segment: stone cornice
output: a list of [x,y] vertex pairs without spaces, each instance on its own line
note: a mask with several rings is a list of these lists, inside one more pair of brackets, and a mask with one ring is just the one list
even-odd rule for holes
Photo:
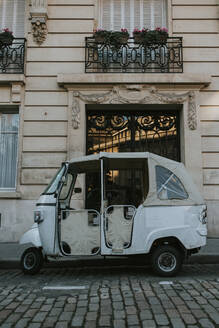
[[57,79],[57,83],[69,89],[73,88],[75,88],[75,85],[80,85],[105,84],[148,84],[152,85],[159,84],[164,84],[168,85],[172,84],[177,85],[190,85],[195,86],[196,89],[200,89],[207,86],[211,83],[211,76],[207,74],[191,74],[187,73],[177,74],[142,74],[131,73],[129,74],[125,73],[121,74],[102,74],[89,73],[85,74],[58,74]]

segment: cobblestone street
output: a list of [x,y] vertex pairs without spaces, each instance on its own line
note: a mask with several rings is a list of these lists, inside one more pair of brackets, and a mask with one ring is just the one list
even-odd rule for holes
[[58,328],[73,327],[112,327],[116,328],[131,327],[172,327],[176,328],[187,327],[219,327],[219,264],[190,264],[184,265],[182,272],[176,277],[172,279],[166,279],[155,277],[149,267],[123,265],[119,267],[112,266],[78,267],[63,267],[64,263],[61,268],[44,268],[37,276],[26,276],[17,269],[0,269],[0,327],[29,327],[33,328],[44,327],[54,327]]

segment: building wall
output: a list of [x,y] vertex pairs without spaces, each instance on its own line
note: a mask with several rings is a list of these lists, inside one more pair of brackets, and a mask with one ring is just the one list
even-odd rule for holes
[[[0,241],[18,240],[24,230],[27,230],[33,221],[33,213],[34,203],[53,176],[62,161],[66,160],[68,147],[69,95],[68,91],[57,83],[57,74],[84,73],[84,41],[86,36],[92,36],[93,28],[97,26],[96,17],[96,0],[48,0],[48,34],[45,41],[39,46],[33,40],[30,21],[28,21],[27,34],[27,48],[25,81],[23,87],[24,93],[24,101],[20,103],[21,125],[20,152],[18,172],[18,191],[21,195],[10,201],[10,195],[0,200],[0,204],[2,215],[2,228],[5,232]],[[200,91],[200,105],[199,112],[201,132],[201,145],[203,182],[203,194],[209,206],[209,236],[219,236],[219,218],[217,214],[219,210],[219,75],[219,51],[218,0],[212,0],[200,0],[169,0],[169,14],[172,19],[170,30],[173,36],[183,36],[184,73],[193,74],[206,73],[212,76],[212,83]],[[8,87],[1,86],[0,102],[5,104],[4,95]],[[159,86],[166,91],[169,89],[178,91],[175,84]],[[181,85],[179,91],[188,90],[188,86]],[[7,210],[10,205],[12,210]],[[85,88],[89,90],[89,85]]]
[[184,49],[183,53],[184,57],[184,71],[193,73],[206,72],[212,76],[212,81],[210,85],[200,91],[200,113],[201,135],[202,146],[201,150],[202,154],[203,182],[203,193],[208,205],[209,227],[209,236],[219,236],[219,141],[219,64],[218,60],[219,56],[219,2],[216,0],[208,0],[207,2],[203,0],[172,0],[173,29],[173,35],[183,36],[183,41]]

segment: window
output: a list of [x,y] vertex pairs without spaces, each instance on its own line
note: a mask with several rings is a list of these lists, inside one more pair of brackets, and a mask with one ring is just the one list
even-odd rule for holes
[[17,159],[18,141],[18,133],[19,117],[18,113],[0,111],[0,166],[1,170],[0,171],[0,189],[15,189],[16,185]]
[[5,28],[9,28],[13,33],[14,37],[19,38],[23,38],[24,36],[24,28],[25,8],[25,0],[1,0],[0,3],[0,27],[1,29]]
[[184,187],[181,182],[176,175],[169,170],[161,166],[156,166],[156,174],[157,192],[158,198],[162,200],[173,199],[187,199],[188,195],[184,188]]
[[131,33],[134,28],[138,28],[142,29],[143,27],[151,29],[155,29],[157,27],[166,27],[167,23],[167,19],[166,15],[167,11],[167,5],[166,0],[100,0],[99,13],[99,27],[109,30],[119,30],[122,28],[127,28]]

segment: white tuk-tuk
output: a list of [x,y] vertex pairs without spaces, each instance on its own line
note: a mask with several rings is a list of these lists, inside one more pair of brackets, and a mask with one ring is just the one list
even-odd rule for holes
[[[134,153],[102,153],[75,158],[68,162],[63,163],[60,169],[38,200],[34,214],[35,223],[30,230],[25,233],[20,240],[21,244],[31,243],[33,245],[26,249],[21,258],[21,265],[24,273],[34,274],[39,271],[45,258],[51,257],[55,258],[77,256],[93,256],[97,255],[110,256],[129,256],[149,254],[152,267],[156,273],[162,276],[173,276],[179,271],[185,258],[190,255],[199,251],[200,247],[206,244],[207,227],[206,206],[201,195],[194,184],[183,164],[148,152]],[[142,257],[142,263],[145,263],[146,256]]]

